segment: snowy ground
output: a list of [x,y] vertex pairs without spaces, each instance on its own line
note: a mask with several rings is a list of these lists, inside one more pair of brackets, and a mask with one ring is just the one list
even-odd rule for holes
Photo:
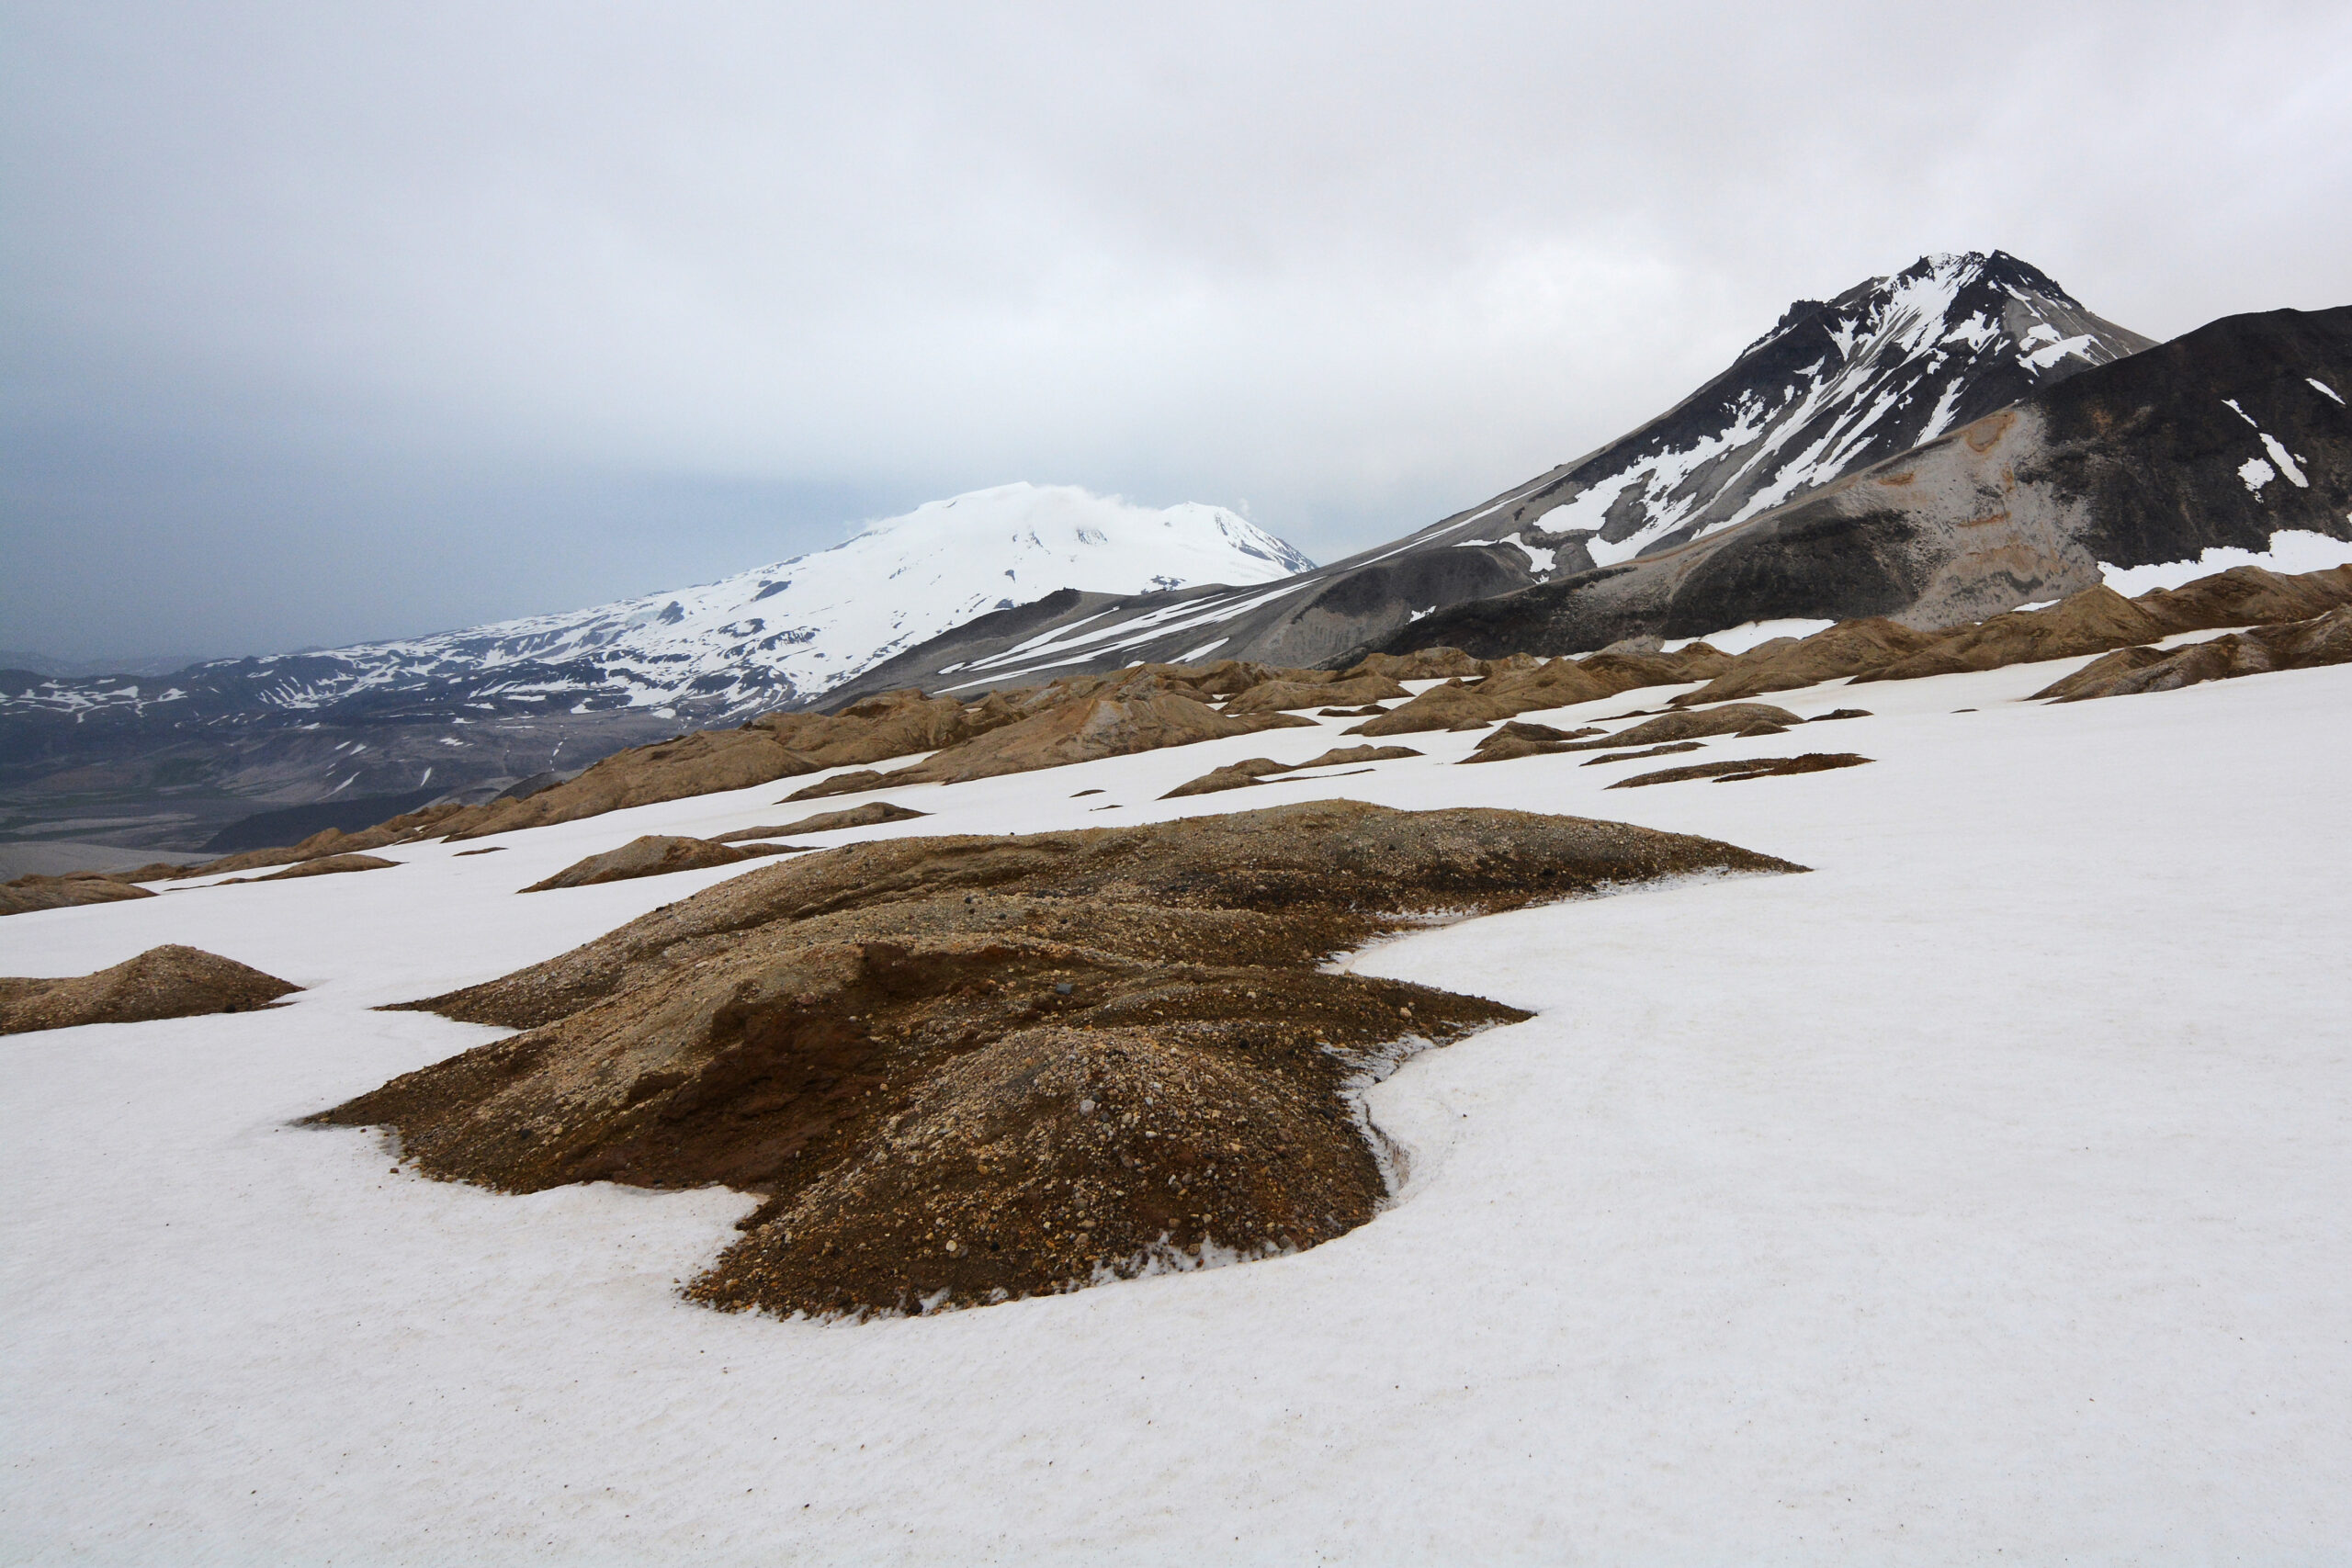
[[[881,832],[1012,831],[1227,811],[1334,793],[1405,807],[1477,803],[1587,814],[1708,834],[1818,867],[1811,875],[1717,882],[1479,919],[1381,945],[1358,966],[1540,1009],[1534,1021],[1419,1057],[1374,1093],[1374,1113],[1415,1158],[1406,1201],[1368,1226],[1304,1256],[924,1319],[831,1325],[713,1314],[672,1292],[726,1242],[741,1197],[575,1188],[520,1200],[392,1174],[374,1134],[285,1123],[496,1032],[368,1007],[484,979],[562,950],[740,868],[520,897],[509,891],[644,830],[708,833],[858,803],[858,796],[780,807],[777,784],[513,835],[502,854],[401,849],[400,870],[166,896],[0,921],[0,974],[84,973],[167,940],[199,944],[311,987],[280,1011],[0,1039],[0,1558],[49,1562],[1609,1562],[2325,1561],[2352,1541],[2352,1072],[2351,668],[2286,673],[2051,709],[2017,703],[2079,662],[1768,697],[1804,715],[1854,705],[1877,716],[1648,762],[1584,768],[1576,755],[1453,769],[1477,735],[1398,737],[1431,755],[1352,776],[1152,805],[1170,785],[1245,755],[1313,756],[1349,721],[969,784],[884,792],[936,816]],[[1874,766],[1792,778],[1600,792],[1642,768],[1807,750],[1860,750]],[[1541,717],[1558,724],[1660,705],[1649,690]]]

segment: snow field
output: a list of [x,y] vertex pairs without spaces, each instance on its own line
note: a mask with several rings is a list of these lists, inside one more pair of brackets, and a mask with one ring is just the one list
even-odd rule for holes
[[[1091,826],[1343,795],[1402,807],[1504,805],[1707,834],[1816,867],[1810,874],[1695,883],[1417,931],[1357,956],[1355,967],[1538,1008],[1536,1019],[1414,1058],[1367,1098],[1412,1160],[1405,1201],[1368,1226],[1305,1255],[931,1318],[849,1325],[720,1316],[670,1294],[726,1242],[742,1197],[592,1187],[517,1199],[397,1175],[373,1134],[283,1124],[496,1032],[368,1007],[502,975],[749,867],[515,897],[510,890],[644,831],[709,833],[855,805],[866,795],[775,806],[802,779],[510,835],[492,856],[402,847],[401,869],[16,917],[0,925],[0,973],[83,973],[164,941],[189,941],[314,987],[275,1012],[10,1037],[0,1101],[0,1557],[107,1562],[1445,1562],[2322,1558],[2352,1534],[2345,1211],[2352,1192],[2342,932],[2352,928],[2352,670],[2299,671],[2048,709],[2017,702],[2085,660],[1765,697],[1803,715],[1860,705],[1876,716],[1651,761],[1586,767],[1577,754],[1455,769],[1482,732],[1395,738],[1430,754],[1350,776],[1159,803],[1167,787],[1246,756],[1312,757],[1351,720],[999,779],[876,792],[933,817],[806,840]],[[1859,750],[1872,766],[1801,777],[1601,793],[1626,774],[1693,759]],[[1662,704],[1657,688],[1530,718],[1568,725]]]

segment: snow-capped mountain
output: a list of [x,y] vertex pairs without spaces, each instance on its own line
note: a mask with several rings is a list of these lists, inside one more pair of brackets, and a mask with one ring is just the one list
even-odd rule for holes
[[86,679],[11,682],[0,707],[74,712],[187,702],[209,709],[232,694],[253,708],[306,714],[350,704],[445,697],[545,705],[546,711],[684,707],[707,718],[764,710],[821,694],[878,662],[989,610],[1011,608],[1059,589],[1131,594],[1213,583],[1258,584],[1313,568],[1312,560],[1227,509],[1191,502],[1157,510],[1071,487],[1016,483],[962,494],[874,524],[841,545],[688,589],[447,633],[324,651],[200,663],[159,680]]
[[2038,388],[2151,346],[2151,341],[2095,316],[2039,270],[2003,253],[1928,256],[1894,276],[1871,279],[1827,303],[1800,301],[1721,375],[1652,423],[1573,466],[1536,528],[1580,546],[1592,565],[1609,565],[1729,527],[1894,453],[1913,447],[2025,397]]
[[984,619],[876,670],[852,691],[901,684],[968,690],[1131,661],[1237,657],[1310,666],[1399,634],[1430,614],[1673,549],[1700,536],[1743,525],[1827,483],[2003,408],[2045,387],[2148,347],[2149,340],[2097,317],[2036,268],[2001,253],[1928,256],[1894,276],[1869,279],[1826,303],[1800,300],[1725,369],[1669,411],[1603,447],[1408,536],[1272,586],[1156,594],[1121,601],[1072,593]]
[[[1101,596],[1189,590],[1206,584],[1263,585],[1315,564],[1289,545],[1225,508],[1192,503],[1152,509],[1072,487],[1018,483],[958,495],[869,525],[841,545],[690,589],[425,637],[289,655],[202,662],[161,677],[49,677],[24,671],[0,671],[0,788],[34,787],[0,802],[44,813],[69,798],[41,781],[69,770],[93,792],[73,816],[114,820],[146,798],[179,826],[141,841],[188,849],[258,807],[432,795],[583,765],[616,749],[820,698],[872,666],[975,616],[1072,589]],[[355,823],[384,815],[359,804]]]
[[2265,565],[2319,551],[2312,567],[2334,563],[2352,538],[2352,420],[2343,389],[2352,386],[2352,308],[2228,316],[2155,347],[2038,388],[2013,404],[1815,488],[1790,502],[1619,564],[1442,611],[1388,638],[1386,651],[1442,643],[1476,653],[1583,651],[1626,638],[1707,637],[1724,631],[1884,615],[1924,629],[1961,625],[2139,575],[2216,558]]

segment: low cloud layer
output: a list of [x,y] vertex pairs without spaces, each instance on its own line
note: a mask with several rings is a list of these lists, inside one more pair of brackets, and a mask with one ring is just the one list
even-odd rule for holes
[[431,629],[666,587],[836,541],[853,521],[1014,478],[1236,505],[1323,558],[1426,521],[1619,434],[1716,369],[1798,296],[1820,297],[1933,250],[2005,248],[2041,265],[2098,311],[2160,337],[2235,310],[2344,304],[2352,220],[2352,17],[2339,6],[1615,6],[890,7],[267,6],[13,6],[0,50],[1,274],[0,645],[76,654],[255,651]]

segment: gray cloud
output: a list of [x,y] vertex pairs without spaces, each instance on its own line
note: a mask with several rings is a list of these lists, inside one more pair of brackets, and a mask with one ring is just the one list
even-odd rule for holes
[[2234,310],[2344,303],[2352,198],[2352,17],[2339,6],[1248,6],[1126,7],[269,6],[11,7],[0,62],[6,187],[0,645],[96,652],[252,650],[414,631],[657,588],[831,542],[847,521],[1010,478],[1068,480],[1149,501],[1247,502],[1258,520],[1326,557],[1422,521],[1613,435],[1710,374],[1799,295],[1821,296],[1931,250],[2004,247],[2041,265],[2098,310],[2159,337]]

